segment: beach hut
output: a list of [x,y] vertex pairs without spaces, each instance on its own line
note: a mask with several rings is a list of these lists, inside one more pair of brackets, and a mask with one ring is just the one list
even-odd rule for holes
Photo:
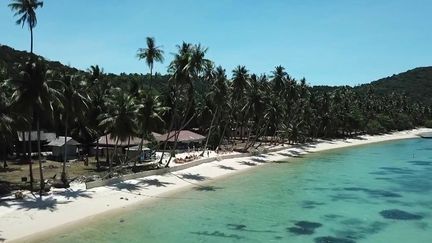
[[[99,149],[99,155],[104,155],[102,156],[111,155],[117,145],[118,154],[125,154],[126,150],[139,145],[141,142],[141,138],[137,137],[131,136],[124,141],[117,141],[113,136],[112,138],[111,134],[107,134],[107,135],[102,136],[98,139]],[[94,146],[91,152],[91,154],[96,154],[96,142],[92,145]],[[143,144],[147,144],[150,143],[146,140],[144,140]]]
[[203,141],[204,141],[205,137],[201,135],[188,130],[182,130],[178,131],[172,131],[168,133],[163,134],[157,137],[156,136],[156,141],[160,143],[164,143],[167,140],[169,148],[173,146],[175,141],[175,135],[178,133],[177,149],[182,150],[191,149],[189,148],[196,147],[201,147]]
[[65,145],[67,144],[66,152],[66,156],[67,160],[74,159],[76,159],[78,155],[78,147],[80,144],[75,140],[70,137],[66,137],[66,140],[64,136],[59,136],[47,144],[46,146],[51,149],[52,154],[52,158],[58,161],[62,161],[64,159],[65,149]]
[[[22,153],[23,146],[24,140],[25,142],[25,146],[27,151],[28,149],[28,144],[29,132],[27,131],[18,131],[17,134],[17,141],[15,145],[16,149],[17,152]],[[40,131],[40,139],[42,152],[46,151],[46,145],[52,141],[56,139],[56,133],[52,133],[48,132]],[[30,133],[30,137],[32,148],[32,153],[37,153],[38,149],[37,148],[37,131],[31,131]]]

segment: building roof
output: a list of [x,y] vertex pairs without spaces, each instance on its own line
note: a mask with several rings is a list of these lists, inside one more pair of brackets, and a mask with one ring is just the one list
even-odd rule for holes
[[[108,146],[115,146],[116,144],[116,139],[109,134],[101,136],[98,140],[99,146],[106,146],[108,143]],[[132,136],[131,135],[130,140],[129,147],[135,146],[140,144],[141,142],[141,138]],[[119,139],[117,146],[124,147],[128,147],[128,141],[129,139],[124,140],[126,141],[120,141]],[[144,140],[143,143],[145,144],[150,143],[146,140]],[[107,140],[108,137],[108,142]]]
[[[181,130],[180,132],[179,130],[178,141],[179,142],[197,142],[201,141],[205,139],[205,137],[199,134],[192,132],[188,130]],[[176,131],[172,131],[168,133],[166,133],[157,137],[156,138],[157,141],[162,142],[166,140],[168,136],[168,142],[174,142],[175,140],[175,136],[174,136]]]
[[[56,147],[60,147],[64,146],[65,142],[65,138],[64,136],[60,136],[58,137],[46,145],[49,146]],[[70,137],[66,137],[66,142],[68,146],[75,146],[80,144],[75,140]]]

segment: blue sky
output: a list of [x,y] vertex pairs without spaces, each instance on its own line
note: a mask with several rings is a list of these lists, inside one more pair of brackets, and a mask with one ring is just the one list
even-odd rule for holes
[[[147,73],[146,64],[135,57],[137,49],[145,46],[145,37],[152,35],[165,51],[166,59],[164,63],[156,65],[156,71],[164,73],[177,44],[183,41],[201,44],[209,48],[208,57],[231,72],[238,64],[244,65],[253,73],[268,73],[278,65],[284,66],[290,75],[296,78],[305,77],[311,85],[323,84],[334,85],[348,84],[353,85],[364,83],[420,66],[432,66],[432,1],[428,0],[250,0],[160,0],[156,1],[134,0],[45,0],[43,9],[38,10],[38,25],[35,31],[35,52],[46,57],[84,70],[94,64],[100,64],[106,72]],[[7,5],[9,1],[0,0],[0,43],[22,50],[29,50],[29,33],[27,28],[22,29],[14,23],[15,19]]]

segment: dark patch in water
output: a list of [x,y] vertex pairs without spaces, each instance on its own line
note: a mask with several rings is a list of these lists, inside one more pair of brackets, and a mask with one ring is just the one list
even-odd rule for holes
[[227,224],[227,227],[231,230],[244,231],[248,232],[263,233],[277,233],[276,231],[268,230],[259,230],[247,229],[247,226],[242,224]]
[[339,238],[331,236],[326,236],[322,237],[318,237],[313,240],[317,243],[355,243],[355,241],[349,239],[343,238]]
[[382,177],[377,177],[374,179],[379,180],[385,180],[389,181],[393,179],[392,178]]
[[122,223],[126,221],[124,219],[119,219],[121,220],[118,222]]
[[359,191],[364,192],[372,196],[377,197],[375,196],[382,197],[403,197],[399,194],[387,191],[381,190],[374,190],[365,188],[357,187],[346,187],[348,188],[343,188],[343,190],[350,191]]
[[295,234],[300,235],[310,235],[314,233],[316,228],[318,228],[322,226],[322,224],[321,223],[306,221],[298,221],[295,223],[295,227],[291,227],[287,228],[288,231]]
[[316,207],[317,206],[325,205],[325,203],[318,202],[307,200],[305,200],[301,202],[301,207],[307,209],[312,209]]
[[375,234],[383,230],[387,225],[386,223],[376,221],[369,224],[365,221],[353,218],[354,219],[350,219],[344,220],[340,222],[341,224],[346,226],[348,228],[341,230],[337,230],[333,232],[339,237],[341,237],[351,239],[363,239],[372,234]]
[[415,173],[415,170],[410,169],[406,168],[392,167],[380,167],[380,169],[384,170],[390,173],[397,174],[407,175]]
[[208,186],[201,186],[193,188],[198,191],[207,191],[205,192],[211,191],[215,191],[223,188],[220,187]]
[[284,238],[280,236],[275,236],[274,239],[279,240]]
[[342,218],[343,216],[335,214],[327,214],[323,216],[325,219],[336,220],[334,219]]
[[201,231],[197,232],[189,232],[192,234],[207,236],[219,237],[228,238],[238,239],[243,239],[244,237],[234,234],[228,234],[218,231],[211,232],[205,231]]
[[380,215],[387,219],[404,220],[419,220],[423,218],[421,215],[418,215],[414,214],[404,211],[396,209],[392,209],[390,210],[384,210],[380,212]]
[[424,166],[432,166],[432,162],[428,161],[409,161],[407,162],[413,165]]
[[340,200],[347,201],[365,201],[363,200],[357,196],[350,194],[342,193],[338,193],[338,194],[330,196],[332,201],[342,201]]
[[240,224],[227,224],[228,227],[233,230],[244,230],[246,227],[246,225]]
[[295,234],[300,235],[310,235],[314,233],[314,229],[305,228],[299,227],[291,227],[287,228],[288,231]]
[[299,227],[311,229],[315,229],[321,227],[322,225],[321,223],[306,221],[298,221],[298,222],[294,224]]

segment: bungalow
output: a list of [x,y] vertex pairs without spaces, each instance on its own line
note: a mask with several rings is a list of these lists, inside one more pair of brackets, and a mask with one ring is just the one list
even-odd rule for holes
[[164,143],[166,140],[168,143],[168,147],[170,147],[174,146],[175,141],[175,137],[178,136],[177,145],[177,149],[184,150],[193,147],[200,147],[205,137],[201,135],[188,130],[181,130],[179,131],[172,131],[168,133],[163,134],[157,137],[156,136],[156,141],[160,143]]
[[70,137],[66,137],[66,140],[64,136],[59,136],[59,137],[55,139],[46,145],[47,147],[51,149],[52,153],[52,158],[55,160],[59,161],[63,161],[65,153],[65,145],[67,145],[66,148],[66,160],[72,159],[76,159],[78,155],[78,147],[80,144],[76,141]]
[[[96,146],[99,146],[99,155],[106,156],[107,154],[111,154],[116,146],[120,154],[124,154],[126,151],[132,147],[140,145],[141,141],[141,138],[132,136],[123,141],[118,140],[114,138],[111,134],[107,134],[107,135],[102,136],[93,144],[94,148],[92,149],[91,154],[96,154]],[[142,143],[146,144],[149,142],[145,139]]]
[[[29,132],[27,131],[18,131],[17,134],[17,141],[15,145],[16,151],[17,153],[21,153],[23,152],[24,144],[26,152],[28,152],[29,141]],[[43,149],[45,145],[56,139],[56,134],[42,131],[40,131],[40,137],[41,149]],[[37,131],[31,131],[30,134],[30,138],[32,149],[32,153],[37,153]]]

